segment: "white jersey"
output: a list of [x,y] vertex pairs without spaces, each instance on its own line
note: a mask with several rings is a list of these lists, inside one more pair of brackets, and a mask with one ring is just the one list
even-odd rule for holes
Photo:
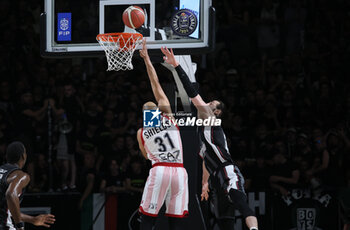
[[161,127],[152,127],[143,128],[141,135],[142,142],[147,153],[148,159],[150,159],[153,165],[157,163],[183,163],[183,154],[181,138],[180,134],[179,129],[168,117],[162,115],[161,118],[166,120],[167,125],[163,126],[164,122],[161,122]]

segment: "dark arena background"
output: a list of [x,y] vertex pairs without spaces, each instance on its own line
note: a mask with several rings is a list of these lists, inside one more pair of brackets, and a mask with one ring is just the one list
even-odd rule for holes
[[[215,11],[215,20],[210,20],[214,46],[204,52],[188,52],[197,67],[195,75],[203,100],[208,101],[219,98],[226,106],[222,122],[231,156],[245,178],[245,187],[249,205],[257,214],[260,230],[350,230],[350,97],[350,0],[211,0]],[[135,133],[143,125],[142,104],[154,99],[144,63],[136,51],[133,60],[134,69],[130,71],[106,72],[107,64],[105,56],[86,55],[67,58],[56,57],[42,58],[43,21],[39,17],[45,10],[44,0],[0,0],[0,163],[4,165],[7,145],[15,140],[24,142],[29,157],[24,170],[32,177],[21,204],[22,212],[30,214],[51,213],[56,216],[56,223],[49,229],[58,230],[114,230],[139,229],[139,215],[137,211],[151,164],[141,156]],[[189,176],[190,200],[186,229],[220,229],[216,222],[217,217],[211,201],[201,201],[202,161],[198,154],[198,136],[196,128],[185,127],[180,129],[184,151],[184,164]],[[161,53],[156,51],[151,57],[163,88],[173,106],[182,104],[171,72],[160,63]],[[95,39],[95,22],[88,16],[72,30],[73,39]],[[87,0],[74,6],[84,16],[94,11],[92,5],[98,0]],[[235,217],[235,230],[247,229],[239,212],[233,210],[230,215]],[[155,229],[168,229],[163,208]],[[27,224],[25,229],[46,229]],[[65,12],[65,4],[60,4],[61,12]]]

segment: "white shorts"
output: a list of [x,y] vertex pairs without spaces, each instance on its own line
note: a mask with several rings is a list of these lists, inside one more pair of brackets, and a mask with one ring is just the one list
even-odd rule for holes
[[166,206],[166,210],[165,214],[166,216],[182,218],[188,215],[188,176],[185,168],[181,167],[177,167],[161,166],[157,166],[153,167],[150,171],[144,190],[141,203],[139,209],[139,211],[143,214],[151,216],[158,216],[159,211],[165,201]]

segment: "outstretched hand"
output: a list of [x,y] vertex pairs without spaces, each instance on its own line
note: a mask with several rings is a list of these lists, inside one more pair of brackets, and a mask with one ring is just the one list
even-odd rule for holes
[[208,182],[207,182],[202,185],[201,201],[205,200],[207,201],[209,197],[209,189]]
[[36,226],[43,226],[49,228],[50,226],[50,224],[54,224],[55,220],[55,216],[51,214],[44,214],[36,216],[33,224]]
[[148,52],[146,44],[146,40],[147,39],[143,38],[142,47],[139,52],[141,57],[144,59],[149,57],[148,54]]
[[163,56],[164,61],[169,64],[173,66],[173,67],[177,67],[179,64],[175,58],[175,56],[172,49],[171,48],[169,52],[169,49],[166,47],[161,47],[161,49],[162,53],[166,56]]

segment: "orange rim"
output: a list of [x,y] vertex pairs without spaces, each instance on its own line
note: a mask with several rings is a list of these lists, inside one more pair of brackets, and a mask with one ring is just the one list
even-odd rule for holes
[[[134,48],[134,42],[142,39],[143,37],[143,35],[139,33],[104,33],[106,34],[101,34],[97,35],[96,39],[101,42],[118,42],[119,46],[118,50],[121,51],[126,51]],[[122,35],[123,39],[120,38]]]
[[[142,34],[136,33],[107,33],[105,34],[101,34],[97,35],[96,39],[99,41],[103,41],[117,42],[120,36],[123,36],[124,40],[125,41],[126,41],[131,37],[132,37],[136,38],[141,39],[143,38]],[[131,42],[133,42],[132,40]],[[112,38],[112,41],[111,40]]]

